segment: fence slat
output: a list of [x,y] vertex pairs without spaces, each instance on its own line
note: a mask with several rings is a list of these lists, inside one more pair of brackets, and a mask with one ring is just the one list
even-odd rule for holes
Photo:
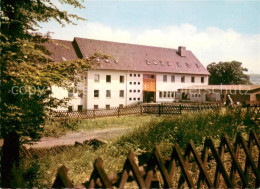
[[[115,187],[120,188],[124,188],[127,182],[136,181],[139,188],[158,188],[159,186],[163,186],[163,188],[174,188],[178,183],[178,188],[184,186],[182,185],[186,182],[189,188],[203,188],[206,186],[209,188],[220,187],[224,187],[222,181],[220,182],[220,176],[222,176],[227,188],[255,187],[259,189],[259,168],[257,168],[255,162],[259,161],[260,157],[254,156],[251,155],[252,149],[260,151],[259,148],[259,140],[256,132],[250,132],[248,143],[242,138],[241,134],[237,135],[234,145],[229,141],[228,136],[222,136],[220,142],[219,151],[215,146],[211,138],[205,139],[204,147],[200,155],[195,146],[192,140],[188,143],[184,155],[182,152],[177,142],[173,148],[173,151],[170,159],[165,161],[161,155],[159,147],[156,145],[152,152],[148,152],[139,157],[139,167],[135,160],[135,154],[131,151],[128,155],[121,173],[113,175],[107,175],[104,170],[102,159],[98,158],[94,163],[94,168],[89,180],[86,184],[82,184],[88,188],[110,188]],[[58,171],[57,175],[52,187],[55,188],[72,188],[73,186],[67,175],[68,169],[63,165]],[[229,167],[230,165],[224,164],[223,159],[224,155],[231,155],[231,167],[230,176],[227,173],[225,166]],[[212,162],[216,164],[215,177],[211,178],[208,170]],[[242,159],[239,159],[239,151],[244,149],[245,155]],[[157,175],[160,172],[162,180],[164,185],[160,185]],[[197,165],[199,167],[199,171],[192,171],[193,165]],[[247,171],[243,171],[241,167],[245,162]],[[198,175],[197,184],[194,180],[194,174]],[[235,175],[235,171],[237,171],[239,176],[234,179]],[[176,173],[175,183],[171,180]],[[255,179],[251,179],[249,184],[248,178],[254,178],[251,176],[255,176]],[[252,171],[248,172],[249,166]],[[189,166],[192,162],[192,167]],[[239,182],[235,183],[236,182],[239,178]]]

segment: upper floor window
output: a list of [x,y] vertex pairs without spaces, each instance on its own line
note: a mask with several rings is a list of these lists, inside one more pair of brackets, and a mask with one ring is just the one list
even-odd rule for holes
[[106,82],[109,82],[107,83],[111,82],[111,75],[106,75]]
[[94,82],[99,82],[100,76],[99,78],[99,74],[94,74]]
[[201,83],[204,83],[204,77],[201,77]]
[[106,97],[109,98],[111,97],[111,90],[106,90]]
[[193,75],[191,78],[191,82],[194,83],[195,81],[195,77]]
[[83,90],[78,90],[78,97],[82,98],[83,96]]
[[167,75],[163,75],[163,82],[167,82]]
[[94,97],[99,97],[99,90],[94,90]]
[[124,97],[124,90],[120,90],[119,93],[119,97]]
[[124,83],[124,76],[120,76],[120,83]]
[[173,75],[171,75],[171,82],[175,82],[175,76]]
[[73,88],[70,88],[68,91],[68,97],[73,97],[74,92],[73,94]]
[[185,76],[181,76],[181,82],[184,83],[185,83]]

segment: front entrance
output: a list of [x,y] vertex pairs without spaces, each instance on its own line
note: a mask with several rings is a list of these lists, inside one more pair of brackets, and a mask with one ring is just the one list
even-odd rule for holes
[[155,92],[145,91],[143,93],[143,102],[145,103],[156,102],[156,97]]

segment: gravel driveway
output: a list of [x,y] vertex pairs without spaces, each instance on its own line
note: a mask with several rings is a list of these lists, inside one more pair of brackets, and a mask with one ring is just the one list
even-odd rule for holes
[[55,137],[44,137],[40,139],[40,141],[33,143],[35,144],[29,145],[27,144],[25,145],[28,149],[29,147],[34,148],[49,148],[54,146],[69,145],[73,145],[76,141],[81,143],[86,140],[95,139],[106,140],[115,137],[123,135],[129,128],[111,128],[109,129],[96,130],[94,131],[82,132],[70,133],[63,136],[57,138]]

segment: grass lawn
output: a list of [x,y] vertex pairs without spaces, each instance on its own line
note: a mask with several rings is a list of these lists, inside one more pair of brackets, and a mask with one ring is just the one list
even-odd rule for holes
[[159,120],[162,118],[155,116],[126,116],[122,117],[108,117],[104,118],[88,119],[81,120],[77,119],[57,120],[52,121],[48,121],[45,126],[45,130],[44,131],[43,136],[56,136],[56,137],[67,134],[67,133],[85,131],[90,131],[99,129],[118,128],[133,128],[137,126],[142,126],[146,125],[152,121],[150,120]]
[[103,129],[109,127],[130,127],[134,128],[121,137],[109,140],[107,144],[94,151],[91,147],[77,147],[54,156],[48,156],[37,159],[24,159],[21,163],[26,187],[38,186],[39,187],[50,187],[54,180],[58,168],[64,164],[68,169],[69,178],[73,181],[74,184],[87,182],[93,169],[93,163],[96,158],[101,157],[104,162],[105,171],[109,174],[120,172],[129,150],[134,150],[135,154],[140,154],[153,148],[155,144],[158,144],[163,155],[166,157],[170,155],[172,147],[178,141],[182,148],[191,138],[199,149],[207,136],[211,136],[217,144],[221,135],[225,132],[232,140],[238,132],[246,132],[251,129],[257,129],[259,125],[255,125],[244,112],[239,109],[229,110],[230,111],[222,110],[217,112],[211,110],[193,114],[185,114],[178,116],[165,117],[147,116],[135,116],[116,118],[117,117],[105,118],[101,118],[93,120],[84,120],[74,129],[59,129],[51,127],[49,129],[54,129],[57,133],[62,134],[69,132],[83,130]]

